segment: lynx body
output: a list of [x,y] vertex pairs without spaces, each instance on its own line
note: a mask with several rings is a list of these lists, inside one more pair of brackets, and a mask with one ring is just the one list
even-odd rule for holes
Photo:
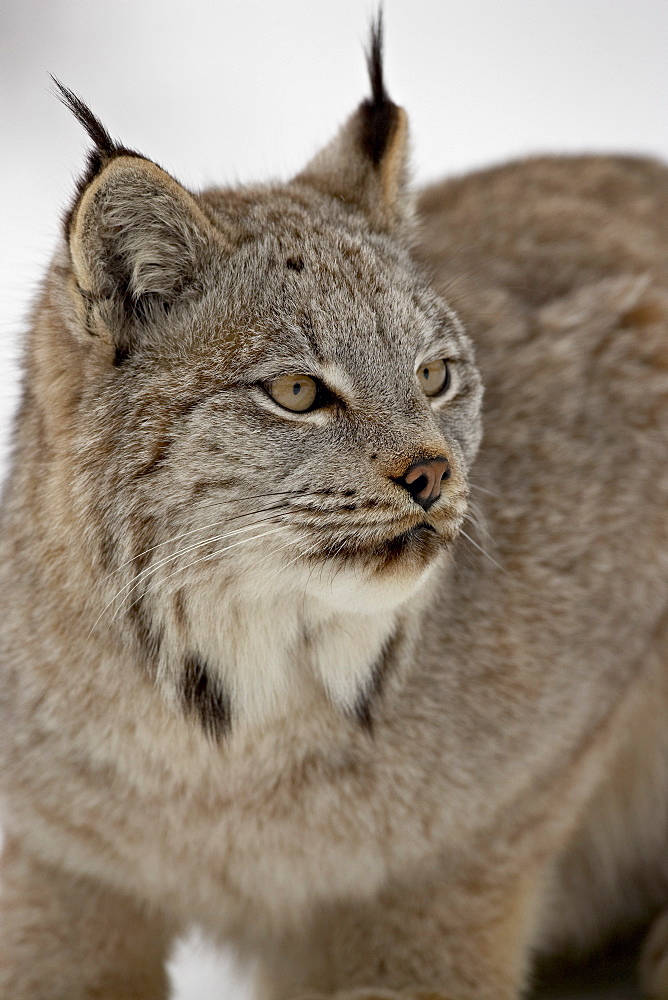
[[[165,961],[174,938],[193,922],[261,962],[260,993],[269,1000],[317,996],[514,1000],[524,989],[532,953],[584,949],[660,915],[668,900],[668,662],[668,471],[668,173],[662,165],[629,158],[535,159],[437,185],[412,199],[406,186],[406,117],[384,93],[377,32],[370,57],[372,93],[324,151],[290,184],[191,194],[151,161],[116,144],[74,95],[63,93],[96,144],[35,310],[26,350],[24,390],[2,510],[0,780],[6,835],[0,882],[0,996],[5,1000],[157,1000],[168,995]],[[668,999],[668,929],[659,918],[642,969],[648,992]],[[289,400],[312,392],[308,407]]]

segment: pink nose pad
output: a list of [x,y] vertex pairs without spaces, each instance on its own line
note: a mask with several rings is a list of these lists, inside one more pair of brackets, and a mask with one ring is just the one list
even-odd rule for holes
[[449,461],[442,455],[432,459],[421,460],[412,464],[397,481],[407,490],[415,501],[426,510],[440,497],[441,482],[449,477],[450,473]]

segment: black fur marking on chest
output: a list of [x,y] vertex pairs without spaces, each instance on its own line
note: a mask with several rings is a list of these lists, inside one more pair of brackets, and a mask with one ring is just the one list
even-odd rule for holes
[[221,740],[229,731],[231,720],[231,709],[230,700],[219,682],[213,678],[206,664],[197,655],[193,654],[185,659],[183,667],[182,694],[186,708],[197,717],[207,736],[214,740]]
[[135,598],[127,610],[128,615],[135,625],[136,635],[147,661],[147,665],[150,671],[155,671],[163,639],[163,631],[161,627],[156,628],[144,605],[143,594]]
[[371,677],[366,689],[360,696],[355,706],[354,712],[358,722],[368,733],[373,734],[373,719],[372,710],[382,695],[386,678],[395,661],[403,640],[403,627],[399,624],[393,633],[385,643],[372,669]]

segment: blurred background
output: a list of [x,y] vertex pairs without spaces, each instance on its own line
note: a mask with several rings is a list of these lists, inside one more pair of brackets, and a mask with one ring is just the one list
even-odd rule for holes
[[[116,138],[150,156],[190,187],[289,176],[301,167],[367,93],[363,48],[376,4],[368,0],[92,0],[3,0],[0,12],[0,475],[6,459],[9,428],[18,393],[20,343],[30,303],[59,233],[60,220],[85,157],[86,141],[80,128],[53,95],[50,72],[83,97]],[[668,0],[385,0],[387,82],[391,96],[408,110],[412,124],[414,177],[418,183],[536,152],[620,151],[668,158]],[[220,1000],[247,995],[243,975],[231,963],[195,939],[179,948],[174,964],[177,1000]]]

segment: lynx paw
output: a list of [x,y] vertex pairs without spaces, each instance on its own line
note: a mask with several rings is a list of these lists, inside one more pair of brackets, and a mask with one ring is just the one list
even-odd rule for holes
[[639,969],[641,985],[644,993],[652,1000],[668,1000],[668,911],[664,911],[655,921],[652,926],[643,946]]

